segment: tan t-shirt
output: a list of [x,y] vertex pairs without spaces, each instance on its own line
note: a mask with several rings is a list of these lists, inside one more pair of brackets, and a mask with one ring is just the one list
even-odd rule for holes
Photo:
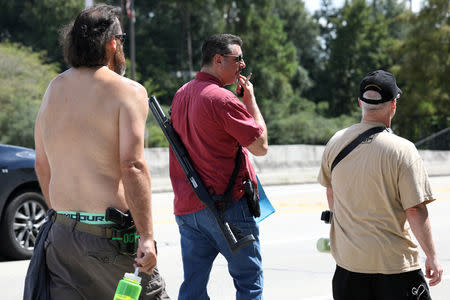
[[331,164],[340,151],[360,134],[373,127],[385,125],[378,123],[364,121],[336,133],[329,141],[324,151],[318,180],[321,185],[333,188],[334,212],[330,232],[330,242],[332,246],[332,254],[338,265],[350,271],[364,273],[374,273],[393,274],[420,269],[417,245],[412,241],[409,231],[409,225],[406,221],[405,210],[423,202],[429,202],[434,200],[425,168],[417,150],[411,142],[392,133],[384,131],[373,136],[359,145],[331,171]]

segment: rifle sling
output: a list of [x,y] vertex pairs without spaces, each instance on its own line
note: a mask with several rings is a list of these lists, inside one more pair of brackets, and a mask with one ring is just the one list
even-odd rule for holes
[[233,189],[235,184],[236,178],[238,174],[240,167],[242,159],[242,147],[240,144],[236,155],[235,166],[229,181],[226,189],[223,195],[217,195],[213,198],[216,199],[220,196],[219,200],[215,202],[219,204],[225,204],[225,205],[232,202],[233,201],[232,196]]

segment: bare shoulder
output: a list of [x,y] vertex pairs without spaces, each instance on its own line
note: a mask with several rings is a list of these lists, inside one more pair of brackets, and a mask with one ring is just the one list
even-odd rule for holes
[[49,84],[47,88],[46,93],[47,94],[55,90],[57,90],[64,87],[65,83],[66,82],[68,77],[71,77],[70,72],[71,74],[71,69],[69,69],[61,73],[52,79]]
[[62,73],[61,73],[52,79],[48,85],[48,86],[43,97],[38,115],[38,119],[39,119],[39,115],[41,115],[45,110],[51,101],[52,98],[56,98],[60,91],[64,90],[65,84],[66,80],[67,82],[67,77],[70,77],[70,69],[69,69]]
[[115,82],[114,87],[120,95],[124,95],[123,99],[127,101],[134,99],[141,102],[148,99],[147,91],[141,84],[128,78],[124,77],[118,75],[114,80]]

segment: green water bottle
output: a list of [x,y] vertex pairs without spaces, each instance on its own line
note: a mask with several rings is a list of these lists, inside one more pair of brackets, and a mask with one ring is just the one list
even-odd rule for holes
[[116,290],[115,295],[113,300],[138,300],[141,292],[142,287],[140,286],[141,281],[141,277],[138,276],[139,268],[136,268],[134,273],[125,273],[123,279],[120,280]]
[[321,252],[330,252],[330,242],[329,238],[320,238],[317,242],[316,246],[318,251]]

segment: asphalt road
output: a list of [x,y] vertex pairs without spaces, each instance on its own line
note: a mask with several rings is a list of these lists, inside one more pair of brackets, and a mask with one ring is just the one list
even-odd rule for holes
[[[328,236],[329,226],[320,222],[320,212],[327,208],[324,188],[317,184],[304,184],[300,185],[269,186],[264,189],[277,210],[275,214],[260,223],[260,234],[264,271],[264,299],[290,299],[323,300],[332,299],[331,280],[335,266],[331,255],[317,251],[315,245],[318,238]],[[172,193],[159,193],[153,195],[153,201],[156,239],[158,240],[159,256],[159,268],[167,284],[167,290],[172,299],[176,299],[178,290],[182,280],[182,269],[178,229],[172,214]],[[448,232],[450,225],[448,214],[450,210],[450,176],[431,178],[432,188],[438,200],[428,205],[434,237],[440,261],[445,270],[443,280],[438,286],[430,288],[434,300],[450,300],[450,236]],[[17,300],[22,298],[24,278],[29,261],[2,261],[0,265],[0,290],[2,290],[2,299]],[[235,299],[235,290],[227,269],[225,260],[219,256],[216,260],[211,274],[208,292],[212,300],[222,300]],[[422,252],[422,266],[425,258]]]

